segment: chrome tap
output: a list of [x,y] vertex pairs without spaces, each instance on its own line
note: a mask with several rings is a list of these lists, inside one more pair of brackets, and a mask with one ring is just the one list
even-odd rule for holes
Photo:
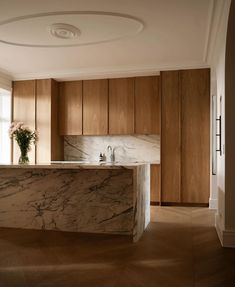
[[107,153],[109,157],[110,162],[114,162],[114,157],[113,148],[109,145],[107,148],[108,153]]

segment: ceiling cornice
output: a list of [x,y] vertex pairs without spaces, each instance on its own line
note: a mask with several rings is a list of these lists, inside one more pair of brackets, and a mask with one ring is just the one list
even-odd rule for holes
[[224,1],[218,0],[211,0],[209,15],[208,20],[208,24],[206,42],[204,53],[204,57],[203,58],[204,62],[211,66],[212,62],[213,56],[215,50],[216,42],[216,40],[218,36],[218,32],[223,21],[227,21],[227,19],[224,19],[224,11],[230,6],[231,0],[222,0]]
[[53,78],[59,81],[70,80],[81,80],[94,79],[111,78],[128,77],[141,76],[156,75],[160,74],[160,71],[169,70],[180,70],[185,69],[204,68],[208,68],[209,66],[203,62],[194,62],[188,63],[190,62],[184,63],[179,64],[174,64],[176,65],[168,64],[160,66],[156,65],[150,66],[143,66],[121,67],[116,67],[118,66],[113,67],[89,69],[76,70],[66,71],[52,71],[45,73],[32,73],[18,74],[14,75],[13,80],[27,80],[34,79]]
[[215,6],[215,0],[210,0],[210,4],[209,8],[208,17],[207,29],[205,42],[205,46],[203,56],[203,61],[206,62],[207,62],[208,55],[210,46],[211,38],[211,34],[213,18],[214,14]]

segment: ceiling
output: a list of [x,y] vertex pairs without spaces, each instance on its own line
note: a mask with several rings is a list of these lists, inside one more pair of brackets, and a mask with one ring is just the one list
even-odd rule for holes
[[[46,78],[51,77],[59,80],[68,79],[113,77],[125,75],[144,74],[153,74],[165,69],[170,69],[198,67],[203,67],[208,65],[207,59],[210,34],[210,30],[214,1],[210,0],[101,0],[39,0],[0,0],[0,70],[8,74],[14,79]],[[69,24],[69,26],[62,26],[56,24]]]

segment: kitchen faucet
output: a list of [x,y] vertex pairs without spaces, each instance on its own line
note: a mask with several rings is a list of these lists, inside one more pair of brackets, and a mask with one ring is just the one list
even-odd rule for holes
[[112,146],[109,145],[107,148],[110,161],[111,162],[115,162],[115,151],[119,148],[123,149],[123,150],[125,153],[125,149],[121,146],[115,146],[113,149]]
[[112,147],[112,146],[109,145],[107,148],[109,158],[110,162],[114,162],[114,151]]

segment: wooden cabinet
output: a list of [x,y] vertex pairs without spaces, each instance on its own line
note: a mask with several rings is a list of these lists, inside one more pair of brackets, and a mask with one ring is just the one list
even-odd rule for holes
[[[13,110],[12,108],[13,113],[12,117],[14,122],[23,122],[33,130],[35,129],[35,120],[36,122],[35,114],[35,110],[36,88],[36,80],[29,80],[27,81],[17,81],[13,82]],[[14,139],[13,144],[13,163],[18,163],[19,155],[20,157],[20,152],[19,148],[17,144]],[[33,147],[29,153],[29,159],[31,163],[35,163],[35,146],[31,146]]]
[[66,82],[60,82],[60,135],[105,135],[109,134],[113,135],[138,134],[160,134],[160,109],[159,76],[149,76],[151,77],[124,78],[105,80],[93,80]]
[[47,162],[50,157],[51,153],[51,146],[50,142],[51,138],[51,86],[51,80],[38,80],[37,83],[37,95],[36,116],[37,128],[38,132],[40,132],[39,140],[37,146],[37,151],[36,160],[38,163],[43,162]]
[[58,100],[59,96],[58,87],[58,83],[51,79],[45,79],[41,80],[36,80],[36,93],[37,97],[36,106],[36,126],[39,133],[39,139],[38,143],[36,147],[36,163],[44,163],[49,162],[52,160],[63,160],[63,138],[59,136],[58,115]]
[[181,201],[187,203],[195,202],[196,203],[208,203],[210,186],[210,176],[209,178],[210,170],[210,73],[209,69],[199,69],[195,70],[185,70],[180,72],[181,81],[182,113],[181,129],[182,131],[182,144],[181,167],[182,180],[181,193]]
[[172,202],[204,204],[209,202],[210,158],[210,73],[209,69],[198,69],[194,70],[161,72],[162,103],[161,136],[161,179],[162,193],[161,191],[162,202]]
[[59,119],[60,127],[60,135],[82,135],[82,81],[73,81],[69,82],[63,82],[59,83],[60,96],[59,103],[59,107],[60,115]]
[[161,86],[162,94],[161,99],[162,103],[161,118],[161,178],[162,200],[164,202],[180,202],[181,184],[181,99],[181,95],[179,89],[179,71],[165,71],[161,73]]
[[[58,89],[57,82],[50,79],[45,80],[19,81],[13,82],[13,114],[12,116],[14,121],[21,121],[28,125],[32,130],[36,129],[39,133],[39,140],[36,146],[32,145],[32,148],[29,154],[30,163],[46,163],[52,160],[63,160],[63,139],[59,137],[58,128]],[[13,141],[13,163],[18,163],[19,153],[20,155],[18,145]]]
[[160,76],[149,76],[147,77],[139,77],[135,78],[135,134],[160,134],[160,103],[159,80]]
[[83,135],[108,135],[108,80],[88,80],[83,82]]
[[152,204],[160,203],[161,201],[161,182],[160,169],[160,165],[156,164],[151,164],[150,167],[150,200]]
[[132,134],[134,133],[134,78],[123,78],[119,79],[110,79],[109,82],[109,134],[117,135]]

